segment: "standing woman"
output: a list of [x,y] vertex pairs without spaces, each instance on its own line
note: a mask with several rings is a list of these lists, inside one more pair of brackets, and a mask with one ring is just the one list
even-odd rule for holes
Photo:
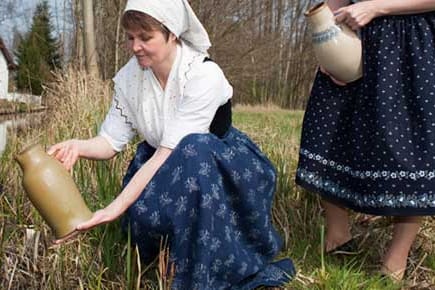
[[270,161],[248,137],[231,126],[231,99],[233,91],[219,66],[208,58],[207,50],[211,45],[207,34],[186,0],[129,0],[121,22],[126,31],[128,46],[135,55],[114,77],[115,91],[112,105],[97,137],[86,140],[69,140],[52,146],[48,151],[70,169],[78,158],[99,159],[110,159],[118,152],[138,133],[142,140],[124,178],[123,190],[106,208],[96,211],[90,220],[78,226],[77,230],[87,230],[98,225],[113,221],[124,213],[123,226],[126,230],[131,227],[132,239],[139,249],[142,260],[149,263],[158,253],[161,240],[167,238],[169,242],[170,260],[176,267],[172,289],[252,289],[260,285],[278,286],[287,282],[294,271],[291,261],[287,260],[271,263],[281,246],[281,242],[271,222],[271,204],[275,190],[276,172]]
[[304,118],[299,164],[296,179],[298,184],[321,195],[326,215],[327,231],[325,248],[328,253],[345,247],[351,239],[349,220],[346,208],[369,214],[394,217],[393,237],[383,259],[381,272],[397,280],[403,279],[409,252],[420,226],[422,216],[435,214],[435,14],[435,0],[383,0],[361,1],[347,6],[347,1],[329,0],[328,4],[335,13],[337,23],[345,23],[355,30],[361,29],[363,48],[363,78],[348,84],[341,84],[326,73],[318,72]]

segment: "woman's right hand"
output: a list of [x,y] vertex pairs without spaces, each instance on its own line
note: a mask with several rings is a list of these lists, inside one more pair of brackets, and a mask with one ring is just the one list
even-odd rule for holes
[[47,151],[47,153],[55,158],[62,163],[62,164],[68,171],[72,169],[73,166],[80,157],[81,155],[81,149],[83,145],[84,140],[71,139],[71,140],[64,141],[51,146]]
[[340,86],[345,86],[348,85],[344,82],[340,81],[336,79],[328,72],[321,66],[319,66],[319,70],[324,74],[330,77],[331,80],[336,84]]
[[352,30],[356,31],[360,29],[366,25],[370,22],[375,18],[383,15],[383,9],[379,6],[382,6],[376,1],[365,1],[342,7],[334,11],[335,18],[337,23],[344,23],[348,25]]

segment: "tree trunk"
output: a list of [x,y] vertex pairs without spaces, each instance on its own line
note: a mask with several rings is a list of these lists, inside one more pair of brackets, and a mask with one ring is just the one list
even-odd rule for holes
[[93,0],[82,0],[83,9],[84,31],[85,48],[86,68],[87,72],[95,76],[99,76],[99,72],[97,60],[97,53],[95,39],[94,17],[93,8]]
[[119,52],[120,44],[121,26],[121,18],[124,10],[120,9],[119,10],[116,27],[116,32],[115,51],[115,68],[114,72],[116,75],[116,73],[119,69]]

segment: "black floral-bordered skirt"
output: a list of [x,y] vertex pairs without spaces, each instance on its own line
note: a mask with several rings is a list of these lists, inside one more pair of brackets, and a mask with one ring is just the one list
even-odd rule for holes
[[316,77],[308,105],[305,113],[296,182],[303,187],[320,194],[322,198],[357,211],[377,215],[398,216],[435,215],[435,16],[435,12],[419,14],[402,16],[391,16],[378,18],[362,29],[364,74],[362,78],[343,87],[336,85],[325,75],[319,72]]

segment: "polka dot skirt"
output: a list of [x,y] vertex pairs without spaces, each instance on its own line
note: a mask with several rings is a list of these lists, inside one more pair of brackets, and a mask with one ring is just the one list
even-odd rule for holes
[[403,216],[435,214],[435,43],[435,12],[414,15],[382,17],[374,20],[361,31],[363,44],[364,74],[362,78],[343,87],[335,85],[327,76],[319,72],[316,77],[304,119],[299,162],[296,179],[298,184],[334,203],[362,212],[371,214]]

